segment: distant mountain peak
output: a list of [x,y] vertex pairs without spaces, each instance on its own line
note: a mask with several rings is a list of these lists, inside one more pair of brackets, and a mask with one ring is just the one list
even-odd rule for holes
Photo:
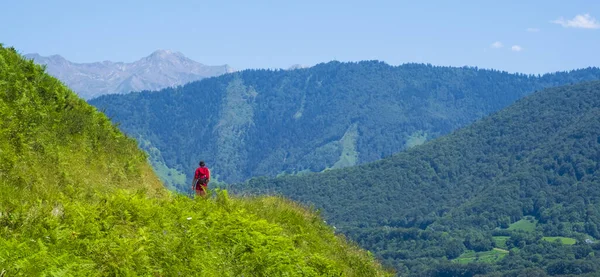
[[26,58],[37,60],[45,59],[50,60],[57,60],[61,61],[66,60],[65,58],[60,55],[56,54],[55,54],[48,56],[43,56],[38,53],[33,53],[24,55]]
[[159,49],[151,53],[148,57],[151,58],[159,58],[163,59],[171,57],[183,58],[187,58],[181,52],[177,51],[163,49]]
[[217,76],[236,71],[227,65],[213,66],[205,65],[188,58],[180,52],[166,49],[159,49],[149,55],[134,62],[128,63],[107,61],[88,63],[72,63],[60,55],[42,56],[36,53],[24,55],[29,59],[33,59],[35,63],[46,65],[48,73],[60,79],[84,99],[90,99],[104,94],[125,93],[132,91],[157,90],[172,86],[182,85],[189,82],[200,80],[204,78]]
[[168,54],[179,53],[179,52],[167,49],[159,49],[155,51],[151,54]]

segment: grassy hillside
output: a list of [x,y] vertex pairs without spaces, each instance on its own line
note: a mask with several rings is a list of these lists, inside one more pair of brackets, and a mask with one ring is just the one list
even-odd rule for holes
[[173,196],[149,199],[145,194],[120,190],[113,193],[93,197],[68,194],[47,204],[38,202],[24,205],[5,214],[0,222],[2,228],[0,242],[0,269],[6,270],[10,276],[31,276],[71,274],[81,276],[243,276],[390,276],[364,251],[335,235],[333,229],[314,213],[281,198],[265,197],[250,199],[230,199],[222,192],[213,200],[192,201],[184,196]]
[[136,141],[125,136],[103,115],[87,104],[55,79],[47,75],[42,68],[24,59],[14,49],[0,47],[0,179],[0,276],[389,276],[370,254],[337,235],[316,213],[282,198],[273,197],[229,198],[226,191],[219,191],[212,198],[195,200],[166,191],[146,161],[147,157],[137,146]]
[[[253,176],[275,176],[281,173],[319,172],[329,168],[349,166],[374,161],[448,133],[507,106],[516,100],[536,90],[556,85],[599,79],[600,69],[594,68],[536,76],[532,76],[472,68],[437,67],[423,64],[411,64],[392,66],[375,60],[355,63],[329,62],[305,69],[285,71],[249,70],[192,83],[181,87],[159,91],[106,96],[91,100],[90,103],[103,110],[128,134],[146,142],[142,147],[152,154],[155,168],[171,168],[160,176],[174,186],[186,189],[198,159],[205,159],[219,180],[228,182],[241,181]],[[177,178],[183,173],[188,176],[183,186]]]
[[69,190],[90,190],[105,191],[118,188],[144,188],[151,194],[162,190],[161,185],[146,162],[146,155],[138,149],[135,141],[122,134],[110,121],[106,116],[98,112],[64,86],[57,80],[45,74],[43,68],[25,60],[11,49],[1,48],[2,53],[0,60],[0,156],[0,176],[3,183],[1,195],[17,199],[22,195],[33,195],[37,198],[50,199],[58,192]]
[[[513,105],[454,133],[415,147],[384,160],[361,166],[296,177],[286,176],[274,179],[257,178],[234,188],[243,191],[279,193],[322,209],[326,218],[351,237],[400,270],[418,276],[457,272],[485,273],[499,270],[511,276],[508,272],[531,267],[552,275],[599,272],[600,245],[594,242],[600,238],[600,138],[600,82],[596,82],[546,89],[518,101]],[[446,264],[444,260],[452,260],[469,250],[489,256],[494,247],[504,248],[512,253],[468,267],[455,263]],[[551,237],[569,237],[568,244],[556,242]],[[578,244],[570,246],[574,239]]]

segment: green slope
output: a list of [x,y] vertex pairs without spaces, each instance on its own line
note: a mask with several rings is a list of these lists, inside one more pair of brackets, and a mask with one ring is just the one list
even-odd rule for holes
[[125,136],[101,113],[86,103],[55,79],[46,74],[42,68],[23,58],[14,50],[0,46],[0,276],[390,276],[370,254],[342,238],[314,212],[282,198],[272,197],[244,198],[229,198],[224,190],[208,199],[192,200],[185,196],[170,193],[163,187],[148,164],[146,155],[138,149],[136,141]]
[[[220,181],[231,182],[242,181],[254,176],[275,176],[281,173],[294,174],[307,171],[318,172],[328,168],[348,166],[374,161],[448,133],[507,106],[516,100],[536,90],[556,85],[599,79],[600,69],[594,68],[534,76],[471,68],[437,67],[419,64],[392,66],[375,60],[355,63],[330,62],[299,70],[248,70],[192,83],[181,87],[159,91],[106,96],[91,100],[91,104],[102,109],[129,135],[148,141],[160,151],[165,166],[186,174],[188,181],[178,187],[186,189],[198,160],[204,159]],[[165,180],[172,180],[167,176],[161,176]]]
[[[583,242],[586,237],[600,238],[600,162],[600,81],[547,89],[526,97],[507,108],[455,132],[380,161],[361,166],[296,177],[286,176],[274,179],[257,178],[233,187],[240,191],[279,193],[323,209],[323,214],[341,230],[397,268],[418,276],[428,273],[468,270],[472,272],[508,271],[526,267],[537,267],[551,275],[566,274],[574,267],[582,268],[581,273],[599,271],[598,244],[567,246],[547,243],[542,237],[564,236]],[[444,259],[452,259],[467,249],[479,252],[492,250],[494,242],[493,236],[510,236],[506,243],[516,251],[494,264],[469,269],[456,264],[444,265]],[[531,216],[538,226],[526,220],[520,221],[525,216]]]
[[137,148],[136,141],[122,134],[110,121],[106,116],[98,112],[64,86],[57,80],[45,74],[42,68],[22,58],[11,49],[1,48],[2,54],[0,60],[0,145],[0,176],[3,183],[2,195],[32,194],[38,197],[51,197],[56,191],[89,189],[104,191],[111,189],[135,187],[162,191],[160,183],[146,162],[146,155]]

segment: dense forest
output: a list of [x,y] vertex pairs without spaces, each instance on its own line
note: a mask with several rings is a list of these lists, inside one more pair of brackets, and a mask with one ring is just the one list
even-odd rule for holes
[[375,260],[373,256],[335,233],[315,212],[283,198],[273,197],[233,198],[224,190],[214,192],[207,199],[192,199],[166,190],[147,162],[147,155],[138,148],[136,141],[120,132],[107,117],[78,97],[58,81],[45,73],[43,68],[22,57],[13,49],[0,46],[0,276],[358,276],[391,276]]
[[455,132],[379,161],[359,166],[297,176],[283,176],[276,178],[256,178],[229,188],[239,193],[265,193],[280,194],[314,206],[340,231],[373,252],[387,264],[396,267],[400,275],[419,276],[564,276],[577,275],[598,276],[600,272],[600,138],[600,81],[546,89],[525,97],[512,105]]
[[354,63],[328,62],[304,69],[288,70],[247,70],[159,91],[104,96],[91,100],[91,104],[106,112],[126,133],[138,140],[142,148],[149,153],[153,167],[170,188],[184,190],[188,188],[194,168],[200,159],[205,159],[218,180],[230,182],[243,181],[253,176],[274,176],[280,174],[299,174],[355,165],[377,160],[445,134],[505,107],[529,93],[546,87],[599,79],[600,69],[592,68],[535,76],[472,68],[440,67],[422,64],[407,64],[394,67],[379,61],[366,61]]

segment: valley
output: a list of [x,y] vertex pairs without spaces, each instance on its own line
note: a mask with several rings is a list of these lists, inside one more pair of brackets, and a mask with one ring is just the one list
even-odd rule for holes
[[7,1],[0,8],[0,66],[0,276],[81,276],[320,277],[600,277],[600,59],[597,49],[600,44],[600,6],[592,1],[269,1]]

